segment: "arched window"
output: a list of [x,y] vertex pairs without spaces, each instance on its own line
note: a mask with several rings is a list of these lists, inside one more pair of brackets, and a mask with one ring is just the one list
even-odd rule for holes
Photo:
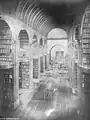
[[29,38],[28,34],[26,30],[21,30],[19,34],[20,47],[21,48],[27,48],[29,45]]
[[40,42],[41,47],[43,44],[43,39],[41,37]]

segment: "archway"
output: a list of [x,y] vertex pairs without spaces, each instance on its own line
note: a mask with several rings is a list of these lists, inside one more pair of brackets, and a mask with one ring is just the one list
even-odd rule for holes
[[64,52],[63,46],[59,45],[56,45],[52,46],[52,47],[49,52],[49,62],[51,65],[51,52],[53,49],[54,48],[57,46],[59,46],[61,50],[63,50]]
[[[67,50],[67,43],[68,39],[67,36],[67,32],[63,29],[59,28],[55,28],[51,30],[48,34],[47,39],[48,49],[49,59],[49,63],[51,63],[51,52],[54,47],[58,45],[63,46],[63,48],[66,54]],[[64,38],[64,39],[63,40],[63,38]],[[61,48],[62,48],[62,47],[61,46]]]
[[21,30],[19,34],[20,47],[20,48],[27,49],[29,46],[29,36],[26,30]]
[[12,56],[11,55],[12,51],[11,47],[12,41],[12,33],[10,28],[7,22],[1,17],[0,18],[0,67],[3,66],[4,67],[10,65],[12,62]]
[[9,106],[13,103],[13,99],[14,93],[13,94],[14,84],[13,86],[14,82],[13,69],[12,62],[13,64],[12,59],[12,46],[11,48],[12,44],[12,32],[8,23],[1,17],[0,18],[0,78],[1,76],[0,83],[0,89],[2,96],[0,102],[1,106],[0,107],[1,111],[0,112],[3,113],[10,107],[7,106]]
[[30,72],[29,74],[30,66],[29,55],[28,51],[29,45],[29,36],[26,30],[21,30],[19,34],[20,49],[19,53],[20,51],[19,58],[19,89],[29,89],[30,85]]
[[47,38],[63,38],[61,37],[67,38],[67,33],[64,29],[58,28],[54,28],[50,31],[49,32]]

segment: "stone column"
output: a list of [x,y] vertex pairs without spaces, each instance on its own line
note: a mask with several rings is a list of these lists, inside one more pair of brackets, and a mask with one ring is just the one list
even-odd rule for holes
[[18,37],[16,36],[13,40],[13,58],[14,72],[14,108],[18,106],[19,102],[19,67],[18,56],[19,48]]

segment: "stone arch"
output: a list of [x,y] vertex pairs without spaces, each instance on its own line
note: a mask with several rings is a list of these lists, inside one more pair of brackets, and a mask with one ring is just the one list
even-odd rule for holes
[[[12,50],[10,46],[11,46],[12,42],[12,32],[10,27],[6,20],[2,18],[4,17],[0,16],[0,43],[1,47],[0,52],[1,53],[7,56],[9,56],[11,54]],[[8,45],[8,49],[7,47]],[[6,47],[5,48],[5,46],[6,46]],[[1,52],[1,50],[2,50],[2,51]],[[7,52],[6,53],[6,51],[7,51]]]
[[49,61],[51,64],[51,55],[52,57],[51,53],[53,49],[54,48],[58,46],[60,46],[60,49],[64,51],[64,50],[63,46],[59,45],[55,44],[57,45],[53,45],[49,51]]
[[5,20],[1,15],[0,17],[0,31],[6,30],[7,33],[6,34],[9,32],[12,37],[12,34],[11,27],[7,21],[8,20]]
[[[47,40],[48,41],[47,44],[50,44],[49,48],[51,48],[53,45],[60,44],[62,45],[61,40],[63,42],[64,41],[64,46],[67,46],[67,41],[68,39],[67,39],[67,32],[64,30],[60,28],[55,28],[50,31],[49,34],[48,33]],[[63,39],[61,39],[61,38],[66,38],[66,39],[63,40]],[[52,41],[51,44],[50,41]],[[49,41],[48,38],[49,38]],[[58,37],[58,40],[57,40]],[[59,38],[60,38],[60,41]],[[56,39],[54,40],[54,39]],[[52,39],[53,38],[53,39]],[[52,40],[53,40],[53,41]]]
[[59,30],[64,32],[66,35],[65,37],[67,37],[67,29],[63,27],[59,28],[55,27],[52,27],[48,32],[47,37],[48,39],[50,35],[53,31],[54,34],[55,30],[58,30],[59,32]]
[[53,46],[52,47],[49,52],[49,53],[53,51],[52,50],[56,47],[60,47],[60,49],[64,51],[64,50],[63,46],[62,46],[58,44],[57,44]]
[[[13,37],[14,24],[13,26],[13,24],[15,21],[13,18],[7,15],[2,15],[1,13],[0,17],[0,21],[1,20],[6,23],[12,34]],[[12,21],[13,19],[13,23]]]
[[29,37],[28,32],[24,29],[22,29],[21,31],[20,29],[19,36],[20,48],[24,48],[27,49],[29,45]]
[[[49,38],[47,45],[48,44],[48,52],[51,59],[51,50],[52,50],[52,47],[57,46],[57,45],[64,46],[60,48],[64,48],[65,54],[67,50],[67,41],[68,41],[68,35],[67,35],[67,31],[64,30],[64,29],[61,29],[61,28],[54,28],[48,33],[47,40]],[[61,39],[61,38],[67,38],[63,40],[63,39]],[[58,40],[57,40],[58,37]],[[59,38],[60,38],[60,41]],[[52,39],[53,38],[53,39]],[[55,40],[54,40],[55,39]],[[63,41],[64,41],[64,42]],[[63,43],[62,43],[63,42]],[[51,49],[51,50],[50,49]]]
[[[60,36],[60,32],[65,34],[64,35],[64,37],[68,38],[67,37],[67,33],[64,29],[58,28],[54,28],[50,30],[47,37],[50,38],[52,35],[51,34],[53,33],[53,36],[56,37],[55,35],[56,33],[56,36],[57,34],[59,38]],[[63,35],[61,36],[62,38],[63,36]],[[54,33],[55,33],[55,34],[54,34]]]

